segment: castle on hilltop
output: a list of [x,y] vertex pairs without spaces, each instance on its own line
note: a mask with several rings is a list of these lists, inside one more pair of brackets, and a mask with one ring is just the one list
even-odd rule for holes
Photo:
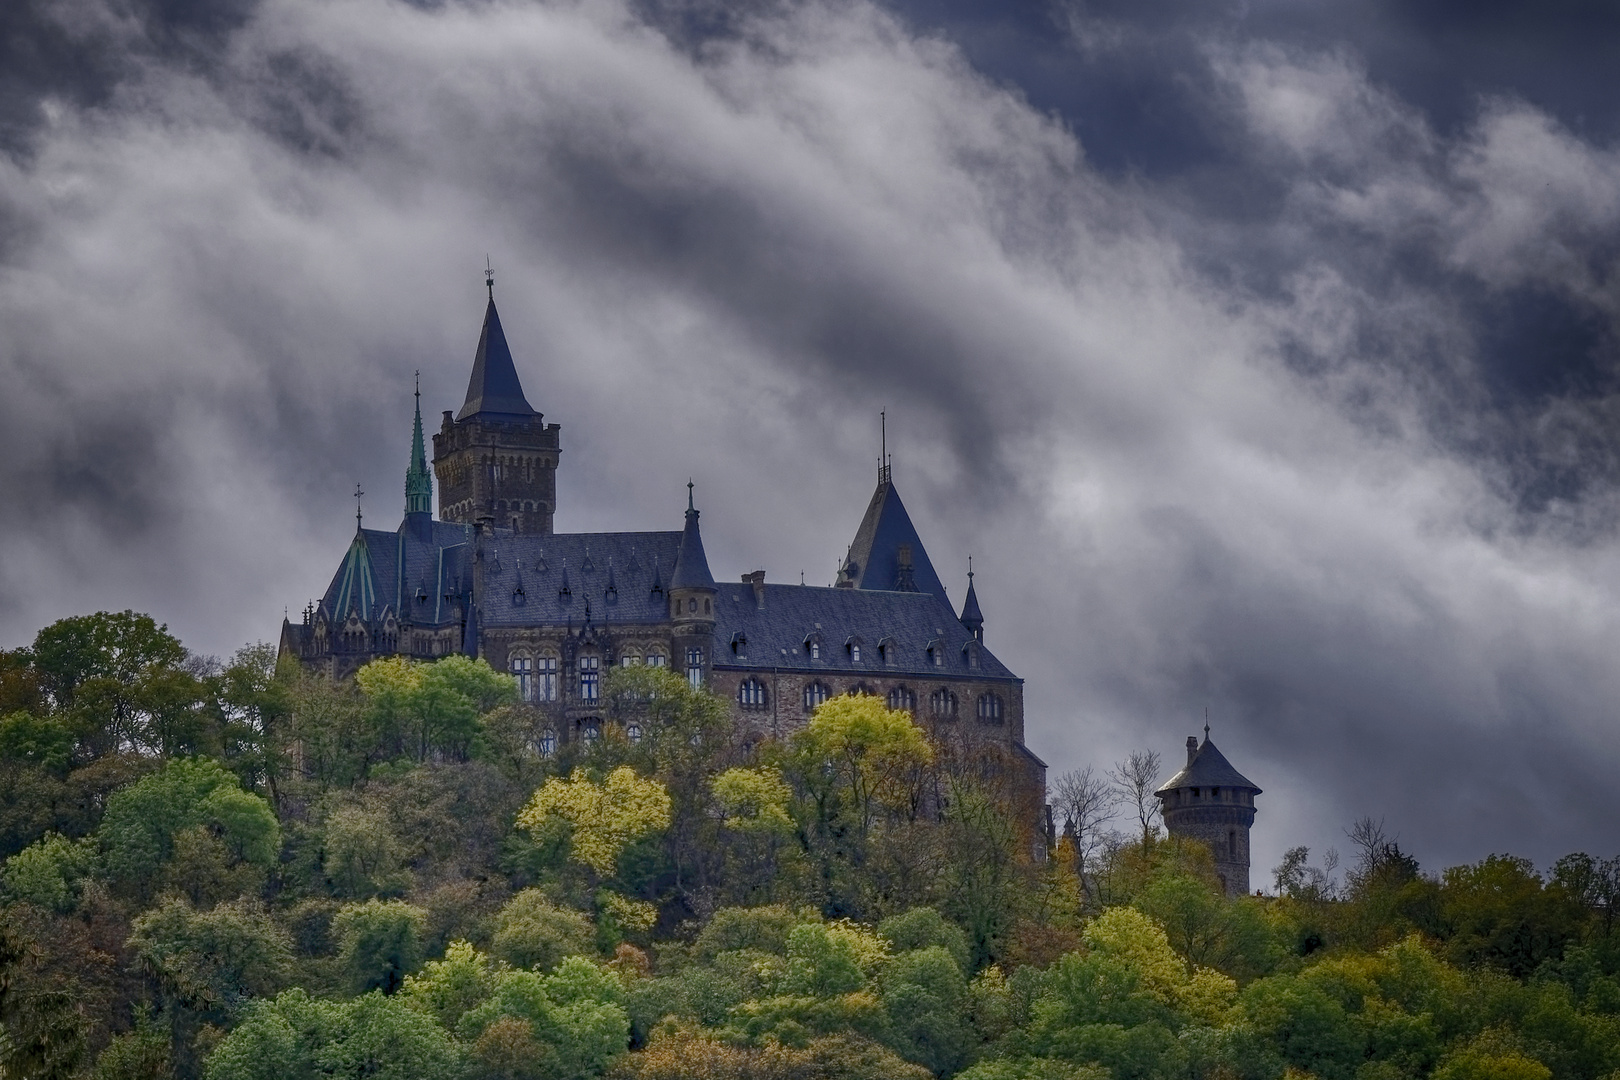
[[1187,765],[1155,791],[1169,835],[1197,840],[1210,847],[1218,880],[1228,896],[1245,896],[1249,890],[1250,856],[1249,834],[1255,815],[1255,796],[1263,792],[1236,770],[1209,739],[1209,728],[1206,723],[1202,744],[1194,735],[1187,738]]
[[[715,581],[706,558],[691,483],[679,530],[612,533],[554,533],[561,428],[532,407],[523,390],[491,289],[465,400],[457,412],[444,411],[429,472],[418,391],[402,521],[389,531],[358,528],[324,595],[282,628],[279,651],[332,678],[345,678],[374,658],[396,655],[429,659],[455,653],[478,657],[516,677],[522,698],[548,717],[535,750],[549,756],[567,741],[600,739],[608,722],[602,694],[604,672],[613,665],[668,666],[729,701],[739,748],[789,733],[806,723],[815,707],[837,693],[870,693],[913,715],[940,744],[964,748],[964,760],[987,762],[1012,781],[1029,828],[1042,831],[1046,767],[1024,744],[1023,683],[988,648],[971,572],[961,612],[955,610],[884,464],[874,492],[832,587],[770,582],[758,569],[727,585]],[[432,515],[434,478],[439,486],[439,517]]]

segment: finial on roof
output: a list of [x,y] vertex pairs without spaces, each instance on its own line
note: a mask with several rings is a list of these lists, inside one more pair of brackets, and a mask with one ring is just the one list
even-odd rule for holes
[[886,409],[880,411],[880,459],[879,484],[888,483],[890,476],[889,458],[886,448]]
[[362,509],[361,502],[364,492],[360,484],[356,483],[354,494],[357,505],[356,513],[357,523],[357,531],[362,527]]
[[689,490],[689,499],[688,510],[695,510],[693,491],[695,486],[690,476],[687,486]]
[[1205,711],[1205,720],[1204,731],[1205,741],[1207,742],[1209,738],[1210,728],[1208,720],[1208,707],[1206,704]]
[[493,301],[493,284],[494,278],[492,266],[488,254],[486,254],[486,285],[488,290],[490,303]]
[[968,560],[968,570],[967,575],[970,580],[970,586],[975,573],[972,568],[972,557],[969,553]]

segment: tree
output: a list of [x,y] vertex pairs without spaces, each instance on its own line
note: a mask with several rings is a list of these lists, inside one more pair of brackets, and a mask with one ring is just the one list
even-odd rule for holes
[[366,698],[366,714],[374,739],[383,746],[394,747],[420,762],[436,753],[464,761],[470,754],[479,731],[479,714],[517,699],[517,681],[510,675],[494,672],[485,662],[454,654],[427,665],[398,655],[375,660],[358,670],[354,679]]
[[869,694],[835,696],[817,707],[811,721],[791,738],[791,754],[800,776],[809,779],[830,769],[832,782],[845,786],[856,813],[856,823],[862,835],[869,833],[877,807],[900,808],[909,772],[931,761],[933,751],[908,711],[887,709],[882,700]]
[[518,815],[517,826],[535,834],[559,829],[567,838],[572,858],[604,878],[613,874],[620,854],[633,842],[669,827],[671,799],[660,782],[639,778],[627,765],[614,769],[601,784],[593,781],[581,770],[576,769],[570,778],[547,780]]
[[519,892],[496,915],[492,949],[496,956],[517,968],[550,971],[568,956],[591,952],[592,928],[588,919],[580,912],[561,907],[551,902],[541,890],[531,888]]
[[887,965],[882,977],[882,997],[889,1019],[889,1045],[908,1060],[922,1064],[937,1074],[947,1075],[960,1066],[969,1046],[968,1037],[970,1029],[966,1021],[968,987],[960,965],[947,949],[936,944],[904,953]]
[[549,1080],[582,1080],[599,1075],[612,1058],[627,1048],[630,1028],[624,992],[616,977],[584,957],[566,958],[551,976],[528,971],[506,971],[497,976],[495,990],[488,1000],[462,1017],[457,1032],[473,1046],[472,1057],[486,1068],[486,1075],[512,1075],[511,1066],[524,1064],[528,1075]]
[[1073,842],[1076,858],[1076,869],[1085,898],[1094,904],[1098,899],[1088,886],[1087,870],[1104,841],[1103,827],[1115,816],[1120,799],[1119,789],[1103,777],[1097,776],[1089,765],[1083,769],[1067,772],[1059,777],[1053,787],[1053,812],[1064,820],[1064,833]]
[[339,946],[339,962],[354,992],[363,993],[376,989],[391,995],[403,985],[405,977],[414,971],[423,959],[423,942],[427,914],[421,909],[397,900],[372,900],[342,907],[334,918],[332,930]]
[[290,937],[257,905],[245,901],[223,904],[209,911],[199,911],[183,900],[172,899],[136,919],[129,943],[144,971],[155,980],[166,999],[210,1018],[225,1020],[251,998],[274,993],[291,968],[292,949]]
[[291,989],[270,1000],[254,1002],[239,1025],[221,1040],[207,1061],[205,1080],[416,1080],[459,1075],[462,1058],[453,1040],[429,1014],[376,992],[348,1002],[321,1001],[301,989]]
[[241,790],[238,778],[210,759],[183,759],[170,762],[161,772],[149,775],[113,793],[96,836],[109,874],[143,898],[152,895],[159,882],[159,872],[175,852],[175,837],[184,830],[202,827],[221,842],[230,861],[268,867],[275,863],[280,851],[280,828],[270,808],[261,798]]
[[1133,750],[1124,761],[1118,762],[1109,770],[1108,777],[1119,799],[1135,813],[1142,831],[1142,843],[1147,847],[1157,835],[1160,805],[1154,793],[1162,766],[1161,758],[1157,751]]
[[43,839],[9,859],[4,866],[4,893],[8,903],[27,902],[62,914],[70,911],[77,905],[85,879],[94,872],[96,860],[94,845],[86,841],[71,841],[57,833],[48,833]]

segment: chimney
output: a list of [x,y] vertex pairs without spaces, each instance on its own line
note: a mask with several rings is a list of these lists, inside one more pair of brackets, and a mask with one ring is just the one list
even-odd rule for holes
[[1197,754],[1199,746],[1196,736],[1189,736],[1186,741],[1187,755],[1187,763],[1190,768]]
[[765,607],[765,592],[764,587],[765,571],[757,570],[742,576],[742,581],[752,586],[757,610]]

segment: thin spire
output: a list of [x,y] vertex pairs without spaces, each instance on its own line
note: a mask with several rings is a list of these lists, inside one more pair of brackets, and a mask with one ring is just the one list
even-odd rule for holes
[[357,505],[356,513],[357,525],[357,532],[362,528],[362,507],[361,502],[364,492],[360,484],[358,482],[355,487],[354,495]]
[[1208,707],[1206,704],[1205,711],[1205,719],[1204,730],[1205,742],[1209,742],[1210,726],[1208,720]]
[[887,483],[890,478],[889,458],[886,448],[886,409],[880,411],[880,459],[879,480],[880,484]]
[[432,480],[425,453],[425,444],[420,405],[419,371],[416,371],[415,408],[411,455],[405,483],[406,514],[418,513],[431,514]]
[[488,254],[486,254],[486,283],[490,303],[493,303],[493,288],[494,276],[491,262]]
[[687,485],[689,492],[689,499],[688,510],[691,511],[695,509],[694,498],[693,494],[695,485],[690,477]]

